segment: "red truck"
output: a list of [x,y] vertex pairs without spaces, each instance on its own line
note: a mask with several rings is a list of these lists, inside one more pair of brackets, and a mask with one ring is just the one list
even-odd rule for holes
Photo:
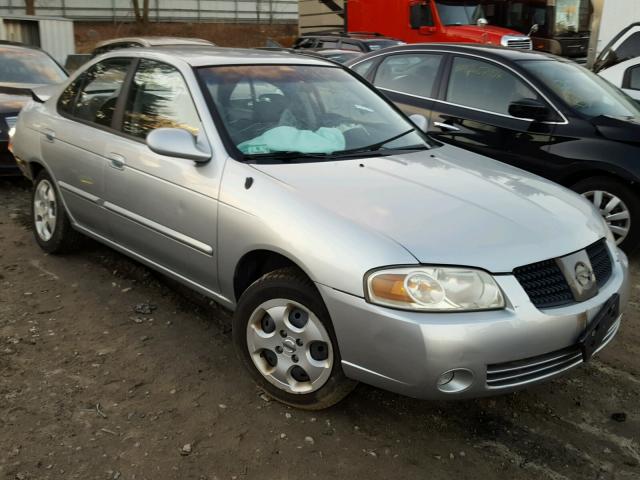
[[323,30],[341,29],[347,32],[375,32],[411,43],[440,42],[477,43],[499,45],[523,49],[531,49],[532,45],[530,37],[519,32],[487,24],[486,16],[491,16],[493,7],[482,0],[299,0],[300,30],[301,35]]

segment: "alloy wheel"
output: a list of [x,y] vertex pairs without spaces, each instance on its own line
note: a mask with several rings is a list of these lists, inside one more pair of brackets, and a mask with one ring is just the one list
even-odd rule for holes
[[54,233],[56,225],[57,205],[55,193],[52,184],[47,180],[41,180],[38,184],[35,194],[33,209],[35,228],[38,235],[42,240],[46,242],[50,240]]
[[323,324],[314,313],[299,303],[285,299],[273,299],[259,305],[250,316],[246,331],[247,348],[254,364],[260,373],[272,384],[284,391],[295,394],[307,394],[320,389],[330,377],[333,365],[333,353],[330,337]]
[[628,236],[631,226],[631,217],[629,209],[623,201],[618,197],[608,192],[600,190],[594,190],[583,193],[583,196],[589,200],[598,210],[601,213],[613,235],[617,245],[620,245]]

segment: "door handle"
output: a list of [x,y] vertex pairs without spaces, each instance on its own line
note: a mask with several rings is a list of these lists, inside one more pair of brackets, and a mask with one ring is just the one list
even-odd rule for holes
[[52,142],[54,141],[56,136],[55,131],[54,131],[50,129],[45,129],[43,132],[47,141]]
[[110,165],[114,168],[121,170],[125,168],[126,163],[125,158],[121,155],[115,153],[111,153],[107,156],[110,161]]
[[441,122],[434,122],[434,126],[435,126],[443,130],[452,131],[460,131],[460,128],[456,127],[456,126]]

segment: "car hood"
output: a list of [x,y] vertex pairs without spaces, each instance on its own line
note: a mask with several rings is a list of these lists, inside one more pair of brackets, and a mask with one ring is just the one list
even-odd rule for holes
[[456,25],[454,26],[447,26],[446,28],[449,35],[461,36],[470,40],[478,41],[484,43],[485,35],[498,43],[501,38],[506,35],[511,36],[524,37],[527,36],[519,32],[501,27],[490,25],[483,27],[479,27],[475,25]]
[[426,152],[356,160],[289,164],[256,164],[255,168],[296,190],[299,196],[371,230],[391,238],[404,247],[421,263],[475,266],[496,273],[512,271],[515,267],[571,253],[587,246],[605,235],[603,223],[591,205],[573,192],[539,177],[490,159],[450,146],[442,146]]

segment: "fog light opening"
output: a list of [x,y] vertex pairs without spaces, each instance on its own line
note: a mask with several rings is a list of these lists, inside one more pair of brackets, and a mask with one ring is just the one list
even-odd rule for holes
[[438,390],[444,393],[459,393],[469,388],[473,382],[473,374],[470,370],[464,369],[452,369],[441,374],[437,380],[437,386]]

